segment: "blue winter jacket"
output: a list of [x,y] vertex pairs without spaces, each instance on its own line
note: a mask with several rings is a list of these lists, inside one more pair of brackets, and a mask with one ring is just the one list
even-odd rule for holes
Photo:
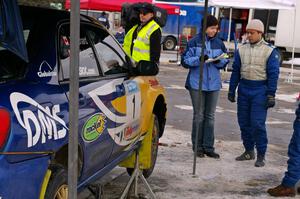
[[[202,41],[202,35],[201,30],[199,34],[198,34],[188,42],[187,47],[184,53],[182,54],[181,63],[182,66],[189,69],[189,72],[186,81],[185,85],[187,89],[193,89],[198,90],[199,88],[200,65],[200,61]],[[221,59],[219,63],[215,64],[216,63],[204,63],[203,74],[202,91],[215,91],[220,90],[222,86],[220,74],[219,70],[225,67],[230,60],[225,59]],[[224,44],[221,39],[217,37],[209,38],[206,37],[206,47],[204,51],[204,55],[206,55],[210,58],[214,58],[222,54],[227,52]]]

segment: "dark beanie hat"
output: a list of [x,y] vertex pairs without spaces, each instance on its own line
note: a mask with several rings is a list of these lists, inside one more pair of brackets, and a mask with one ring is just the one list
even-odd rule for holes
[[137,7],[137,10],[141,12],[148,13],[154,13],[154,6],[151,4],[146,2],[142,2],[144,3],[140,3]]
[[[212,15],[208,15],[207,17],[207,21],[206,28],[205,29],[211,26],[215,26],[218,25],[218,20]],[[202,26],[203,29],[204,18],[203,18],[201,22]]]

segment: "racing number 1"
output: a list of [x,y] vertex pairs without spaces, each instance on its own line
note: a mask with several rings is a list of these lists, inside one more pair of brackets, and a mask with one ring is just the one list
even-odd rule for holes
[[132,101],[133,103],[133,120],[135,117],[135,105],[136,107],[135,100],[135,94]]
[[128,122],[132,122],[134,121],[140,117],[141,95],[140,90],[138,85],[135,81],[131,81],[126,85],[127,87],[127,100],[126,107],[127,111],[127,116],[130,121]]

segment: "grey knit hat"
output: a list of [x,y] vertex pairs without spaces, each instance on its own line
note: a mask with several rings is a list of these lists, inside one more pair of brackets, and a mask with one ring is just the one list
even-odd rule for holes
[[258,19],[254,19],[252,20],[247,24],[246,29],[246,30],[251,29],[256,30],[260,32],[264,33],[264,25],[262,21]]

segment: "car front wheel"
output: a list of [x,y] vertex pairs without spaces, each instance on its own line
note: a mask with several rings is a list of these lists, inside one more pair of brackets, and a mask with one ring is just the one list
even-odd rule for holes
[[50,168],[52,172],[51,175],[47,188],[45,195],[45,199],[68,199],[68,192],[67,177],[67,173],[65,169],[62,166],[58,165],[54,165],[50,167]]

